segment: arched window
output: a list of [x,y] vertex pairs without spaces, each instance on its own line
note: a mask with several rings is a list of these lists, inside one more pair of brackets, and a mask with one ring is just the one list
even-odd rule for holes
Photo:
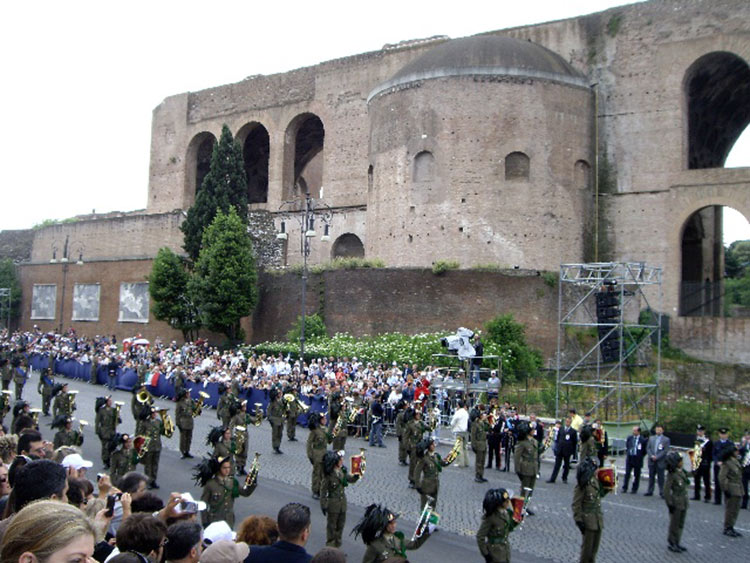
[[428,151],[421,151],[414,157],[413,180],[415,183],[424,182],[430,182],[434,179],[435,171],[435,160],[433,154]]
[[528,179],[530,172],[530,159],[524,152],[512,152],[505,157],[505,179],[507,180]]
[[248,193],[248,203],[266,203],[268,198],[269,162],[270,145],[268,132],[264,126],[257,123],[252,123],[241,128],[237,135],[237,139],[242,143],[243,151],[243,159],[246,176]]
[[332,258],[347,257],[353,257],[360,258],[364,257],[364,247],[362,242],[359,237],[351,233],[345,233],[337,238],[332,247]]
[[287,128],[285,138],[284,179],[284,197],[288,198],[308,192],[314,198],[320,197],[320,191],[323,181],[323,174],[325,130],[321,119],[316,115],[307,113],[299,115],[292,120]]
[[185,160],[186,169],[185,174],[186,179],[184,205],[185,208],[190,207],[195,200],[195,196],[210,168],[210,164],[213,148],[216,143],[216,138],[211,132],[202,132],[195,136],[189,143]]
[[686,98],[688,133],[688,169],[716,168],[724,166],[726,158],[737,139],[750,122],[750,68],[744,60],[736,55],[726,52],[715,52],[704,55],[694,62],[685,74],[684,89]]

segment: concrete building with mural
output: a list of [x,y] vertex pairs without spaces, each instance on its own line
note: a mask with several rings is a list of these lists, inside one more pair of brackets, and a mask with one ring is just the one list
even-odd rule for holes
[[[570,19],[494,31],[466,38],[435,37],[386,45],[381,49],[271,76],[255,75],[233,84],[168,96],[153,112],[148,200],[142,211],[79,217],[77,221],[45,227],[34,232],[29,259],[21,268],[24,293],[21,326],[73,326],[80,332],[177,336],[149,313],[146,280],[154,255],[162,245],[181,251],[180,225],[208,169],[211,151],[225,123],[243,147],[253,234],[264,268],[277,268],[300,263],[299,235],[287,221],[288,241],[277,241],[281,203],[307,193],[332,207],[331,244],[313,244],[310,263],[322,263],[343,255],[380,259],[392,270],[390,283],[398,289],[398,272],[430,267],[437,261],[458,261],[464,278],[487,264],[517,272],[513,277],[501,272],[483,283],[501,285],[523,273],[532,278],[545,271],[556,272],[562,262],[636,261],[663,268],[662,312],[670,316],[672,343],[704,358],[750,363],[750,318],[722,317],[721,292],[723,273],[721,206],[730,206],[750,218],[750,168],[725,169],[725,158],[750,120],[750,3],[743,0],[652,0]],[[422,326],[451,329],[463,323],[475,326],[506,310],[504,301],[467,305],[470,295],[448,310],[444,296],[472,285],[454,282],[437,299],[436,314],[406,321],[396,314],[390,329]],[[530,336],[549,343],[557,321],[554,298],[527,304],[510,299],[506,306],[529,325]],[[263,302],[252,324],[251,339],[280,336],[290,327]],[[370,278],[357,275],[361,290],[346,294],[368,314],[390,318],[386,304],[366,303]],[[357,333],[356,311],[351,319],[337,318],[337,327]],[[267,300],[273,295],[273,278],[265,278]]]

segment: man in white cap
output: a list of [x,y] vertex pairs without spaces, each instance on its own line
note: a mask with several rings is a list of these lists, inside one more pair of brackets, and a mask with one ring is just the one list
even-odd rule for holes
[[61,465],[68,470],[68,474],[73,477],[79,479],[85,478],[87,469],[93,467],[93,462],[83,459],[81,455],[77,453],[66,455],[61,464]]

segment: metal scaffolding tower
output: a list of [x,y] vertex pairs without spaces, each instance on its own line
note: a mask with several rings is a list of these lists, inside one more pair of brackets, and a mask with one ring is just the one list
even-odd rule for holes
[[[559,418],[561,391],[579,387],[594,390],[593,405],[586,411],[594,411],[602,404],[614,400],[616,405],[616,422],[621,423],[645,407],[644,400],[654,395],[654,416],[658,419],[659,385],[661,362],[661,294],[662,270],[639,262],[609,262],[604,263],[563,264],[560,268],[558,311],[559,315],[557,357],[556,414]],[[591,339],[591,345],[577,348],[567,345],[570,328],[592,333],[595,328],[596,339]],[[647,381],[633,381],[631,368],[638,368],[641,373],[648,373]],[[652,308],[646,291],[658,301]],[[645,350],[653,344],[653,352],[647,354]],[[651,315],[640,315],[643,310],[650,311]]]

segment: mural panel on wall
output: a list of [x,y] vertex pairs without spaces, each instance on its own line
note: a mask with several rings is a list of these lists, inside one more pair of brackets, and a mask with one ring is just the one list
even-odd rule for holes
[[46,320],[50,320],[55,319],[56,299],[56,284],[34,284],[32,292],[31,319]]
[[128,322],[147,323],[149,316],[149,299],[148,282],[122,282],[120,290],[119,313],[119,322]]
[[99,321],[100,284],[75,284],[73,295],[73,313],[72,320],[77,321]]

